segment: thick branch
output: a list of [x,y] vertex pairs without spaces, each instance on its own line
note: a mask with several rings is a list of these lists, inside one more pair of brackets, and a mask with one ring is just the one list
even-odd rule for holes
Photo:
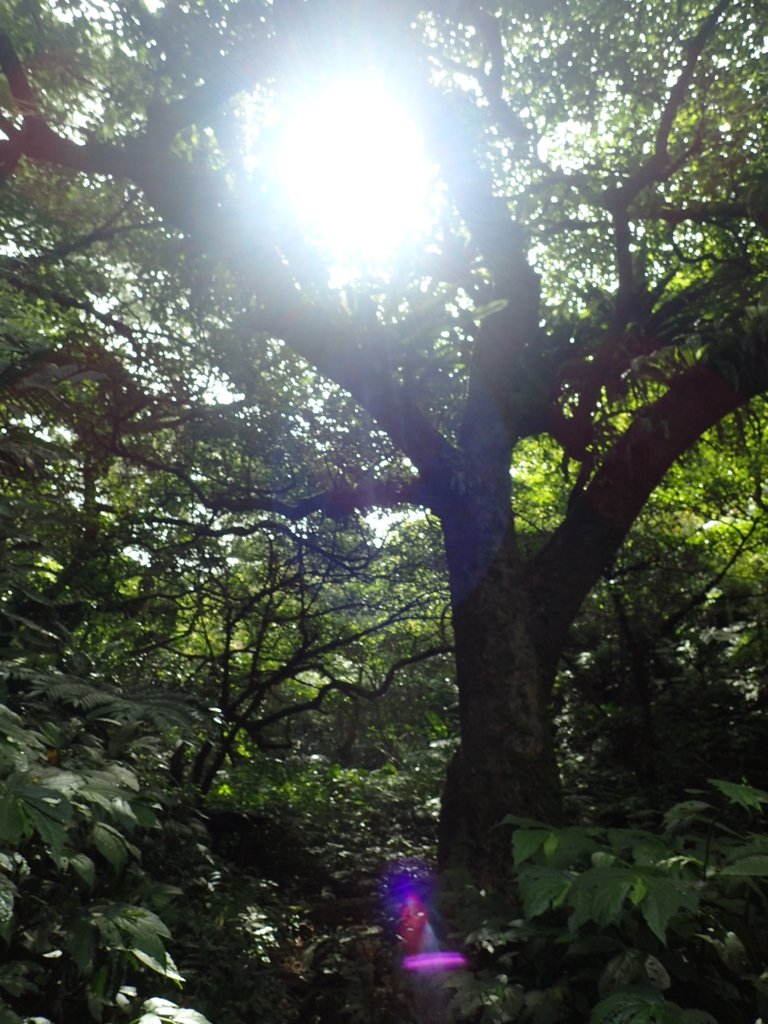
[[[407,504],[428,504],[430,497],[421,480],[378,480],[372,477],[364,477],[354,484],[338,484],[326,490],[289,502],[271,493],[217,493],[206,490],[184,468],[127,448],[120,444],[114,450],[123,457],[152,471],[171,474],[184,484],[199,503],[213,513],[275,513],[292,522],[298,522],[319,511],[332,519],[342,519],[373,508],[392,508]],[[222,535],[237,533],[232,527],[221,530]],[[249,535],[255,527],[245,526],[242,535]],[[194,411],[190,411],[187,419],[194,418]],[[206,532],[210,537],[217,534]],[[168,426],[167,420],[161,426]]]
[[542,649],[556,652],[585,598],[615,554],[651,494],[673,463],[709,429],[767,385],[766,370],[757,366],[753,375],[744,374],[745,386],[739,390],[714,368],[698,365],[671,382],[668,391],[647,408],[638,412],[632,425],[608,453],[587,488],[576,498],[563,522],[531,564],[534,602],[543,640]]
[[341,318],[323,317],[313,306],[298,304],[294,293],[292,301],[283,308],[273,306],[271,312],[259,314],[254,320],[254,329],[267,332],[284,340],[289,347],[342,387],[371,415],[399,449],[404,452],[420,471],[426,501],[436,508],[448,484],[455,462],[454,449],[412,399],[405,388],[395,381],[386,360],[392,339],[382,327],[360,327]]
[[196,488],[198,498],[211,510],[222,512],[275,512],[292,521],[299,521],[318,511],[333,519],[343,519],[356,512],[377,508],[391,508],[420,501],[420,487],[417,480],[410,483],[391,480],[380,481],[369,479],[356,485],[340,486],[298,500],[294,503],[283,502],[271,496],[259,495],[225,496],[205,496]]

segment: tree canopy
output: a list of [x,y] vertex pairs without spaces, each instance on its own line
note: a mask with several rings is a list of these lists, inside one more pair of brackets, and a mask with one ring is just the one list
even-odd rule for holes
[[[588,785],[622,748],[665,734],[663,765],[628,764],[648,802],[678,798],[664,779],[686,768],[671,750],[672,690],[658,694],[657,679],[697,680],[685,657],[711,623],[719,599],[762,649],[761,617],[746,605],[762,563],[764,393],[768,384],[768,172],[764,105],[768,20],[764,0],[471,2],[343,4],[334,0],[68,0],[67,4],[5,0],[0,28],[0,384],[4,604],[0,640],[12,673],[10,714],[20,715],[52,676],[82,711],[90,683],[137,702],[134,716],[124,704],[97,736],[105,763],[140,736],[141,722],[161,720],[176,782],[208,795],[250,757],[332,742],[310,713],[319,710],[336,725],[334,761],[366,745],[371,769],[384,748],[402,760],[394,717],[372,724],[359,709],[390,695],[415,735],[425,722],[436,740],[454,711],[460,743],[446,771],[439,830],[440,866],[464,870],[483,889],[505,891],[517,865],[509,854],[509,822],[534,819],[555,830],[589,804]],[[368,233],[396,215],[389,190],[408,163],[376,97],[407,113],[410,152],[423,149],[427,197],[385,252],[356,243],[343,252],[313,220],[321,174],[342,180]],[[328,93],[339,107],[337,124],[318,134],[306,119],[289,151],[283,147],[292,119]],[[582,751],[594,728],[608,753],[577,781],[563,741]],[[717,652],[732,714],[752,723],[747,696],[734,696],[732,646]],[[35,826],[14,811],[8,832],[14,844],[31,840]],[[617,705],[613,730],[594,725],[589,706]],[[388,173],[374,178],[356,158],[375,148]],[[409,706],[401,688],[417,676],[428,681]],[[161,963],[161,930],[139,950]],[[75,810],[59,821],[58,867]],[[343,190],[332,202],[340,238],[346,209]],[[17,737],[39,754],[44,734]],[[741,596],[730,571],[748,565]],[[164,699],[182,695],[185,710],[166,711]],[[69,738],[49,736],[52,757]],[[665,927],[644,918],[661,943]],[[15,693],[24,678],[34,696]]]

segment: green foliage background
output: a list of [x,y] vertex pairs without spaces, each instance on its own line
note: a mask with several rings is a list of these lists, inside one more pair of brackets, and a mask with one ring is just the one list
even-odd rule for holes
[[[333,4],[170,3],[5,1],[0,18],[34,84],[41,116],[71,142],[125,146],[150,124],[175,162],[153,191],[114,175],[85,174],[8,154],[25,115],[3,72],[0,265],[0,1023],[217,1024],[444,1021],[621,1024],[750,1024],[767,1016],[768,869],[766,736],[766,371],[768,182],[765,109],[768,12],[760,0],[727,4],[610,2],[396,5],[383,29],[371,4],[337,18]],[[674,463],[584,604],[565,645],[551,702],[569,826],[507,818],[509,889],[485,893],[458,871],[440,878],[434,913],[445,920],[443,941],[466,950],[468,969],[422,983],[401,970],[402,940],[379,890],[393,863],[418,873],[434,859],[440,788],[460,730],[444,551],[430,491],[398,444],[327,367],[380,369],[450,442],[459,442],[477,337],[508,305],[497,295],[508,252],[521,245],[541,279],[541,332],[521,355],[511,401],[521,428],[510,471],[520,550],[539,554],[619,441],[687,371],[716,372],[745,397],[741,408]],[[429,74],[435,101],[420,111],[453,192],[429,246],[408,248],[385,274],[366,268],[345,289],[328,288],[328,261],[277,215],[268,186],[242,160],[243,127],[289,93],[297,54],[280,48],[297,9],[308,54],[322,36],[342,63],[380,52],[392,34]],[[198,245],[191,185],[222,186],[240,222],[222,199],[215,247]],[[319,324],[316,359],[278,340],[275,307],[294,330]],[[690,48],[716,12],[715,44]],[[449,486],[470,493],[475,477],[463,465]],[[677,80],[690,84],[663,128]],[[387,349],[365,351],[369,330]],[[478,179],[488,202],[471,205]]]

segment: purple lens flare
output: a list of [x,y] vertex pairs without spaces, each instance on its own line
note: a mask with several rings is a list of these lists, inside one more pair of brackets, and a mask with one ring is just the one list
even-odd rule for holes
[[383,877],[380,891],[387,914],[400,949],[401,963],[405,971],[432,974],[468,967],[468,959],[460,952],[441,949],[442,924],[433,902],[434,879],[427,865],[416,861],[401,861],[390,868]]
[[406,970],[421,972],[436,972],[466,967],[467,959],[459,952],[438,951],[416,954],[404,957],[403,966]]

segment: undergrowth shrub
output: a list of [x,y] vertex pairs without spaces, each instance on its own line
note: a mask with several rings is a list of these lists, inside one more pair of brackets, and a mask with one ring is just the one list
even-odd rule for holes
[[714,780],[712,793],[696,793],[667,812],[659,829],[570,827],[555,829],[533,821],[511,817],[513,856],[520,897],[518,905],[474,893],[464,910],[475,923],[466,940],[475,970],[447,976],[442,983],[452,993],[448,1020],[498,1024],[515,1021],[551,1024],[751,1024],[768,1012],[768,835],[761,827],[767,792],[742,784]]
[[51,670],[7,663],[0,678],[0,944],[3,954],[0,969],[0,1024],[17,1024],[28,1019],[65,1024],[82,1024],[89,1019],[100,1024],[123,1024],[140,1018],[143,1023],[205,1024],[204,1016],[167,998],[184,982],[169,952],[170,932],[162,916],[181,891],[146,870],[141,852],[162,830],[160,794],[143,782],[136,756],[130,753],[131,721],[137,718],[137,701],[125,701],[111,689]]

